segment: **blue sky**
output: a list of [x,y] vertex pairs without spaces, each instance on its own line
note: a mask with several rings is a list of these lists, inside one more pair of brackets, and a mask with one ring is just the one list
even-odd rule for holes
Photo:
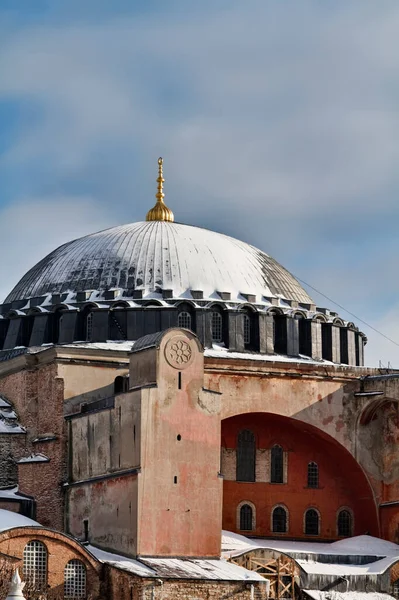
[[[282,0],[133,2],[129,0],[1,0],[0,5],[0,245],[2,259],[0,290],[2,298],[30,266],[53,248],[70,239],[115,224],[143,219],[154,199],[157,156],[164,156],[167,200],[180,222],[208,227],[246,240],[274,256],[289,270],[399,342],[399,281],[396,275],[396,258],[399,252],[399,117],[398,50],[399,6],[396,0],[337,0],[333,2]],[[399,348],[361,326],[370,339],[366,354],[369,364],[389,361],[399,367]],[[335,306],[312,292],[319,306]]]

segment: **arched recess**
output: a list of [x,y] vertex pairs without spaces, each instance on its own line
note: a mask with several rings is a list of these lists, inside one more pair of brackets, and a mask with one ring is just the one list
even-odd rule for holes
[[[313,507],[317,493],[317,509],[320,515],[320,539],[337,540],[336,513],[342,506],[348,507],[353,512],[354,536],[368,531],[371,535],[380,536],[377,508],[373,491],[364,471],[351,454],[335,439],[320,429],[296,419],[270,413],[245,413],[221,420],[221,434],[223,441],[222,455],[227,458],[223,461],[223,529],[236,531],[236,507],[244,498],[257,507],[256,529],[252,535],[266,537],[273,535],[270,527],[272,507],[285,504],[290,516],[289,536],[294,538],[305,539],[303,516],[308,507]],[[239,431],[252,431],[257,441],[255,482],[236,481],[234,465]],[[277,443],[287,450],[289,457],[285,485],[277,485],[271,482],[270,449]],[[316,490],[308,485],[308,467],[311,462],[317,463],[321,484]]]
[[177,316],[177,326],[186,329],[196,332],[196,318],[195,309],[192,303],[188,302],[180,302],[176,304]]

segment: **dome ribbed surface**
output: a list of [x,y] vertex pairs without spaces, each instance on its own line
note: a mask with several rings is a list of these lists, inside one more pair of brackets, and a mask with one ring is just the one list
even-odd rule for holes
[[140,222],[113,228],[83,237],[65,244],[56,249],[25,274],[6,299],[5,303],[50,294],[95,290],[121,289],[126,291],[143,290],[143,296],[164,289],[173,290],[173,298],[188,297],[189,290],[202,290],[205,298],[213,298],[216,292],[231,292],[231,300],[242,300],[241,294],[254,294],[259,303],[263,296],[276,296],[304,303],[312,303],[311,298],[291,274],[271,257],[253,246],[222,234],[199,228],[176,223],[160,222]]

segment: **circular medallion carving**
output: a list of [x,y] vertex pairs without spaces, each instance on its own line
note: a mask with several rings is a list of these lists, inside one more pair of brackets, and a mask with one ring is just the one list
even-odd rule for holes
[[165,356],[169,364],[173,367],[177,369],[181,370],[187,367],[191,362],[193,356],[193,352],[191,347],[189,343],[183,338],[172,338],[167,344],[165,350]]

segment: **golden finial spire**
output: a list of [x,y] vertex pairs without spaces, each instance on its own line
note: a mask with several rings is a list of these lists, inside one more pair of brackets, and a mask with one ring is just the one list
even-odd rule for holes
[[172,211],[165,205],[164,200],[163,185],[164,181],[163,176],[163,160],[161,156],[158,160],[158,165],[157,192],[155,196],[157,198],[157,202],[155,206],[148,212],[146,217],[146,221],[165,221],[174,222],[174,216]]

